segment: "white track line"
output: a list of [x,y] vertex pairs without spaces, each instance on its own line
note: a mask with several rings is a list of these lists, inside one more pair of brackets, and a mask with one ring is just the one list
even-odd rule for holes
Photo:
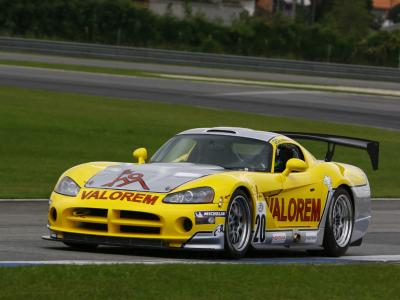
[[390,90],[371,88],[348,87],[346,86],[338,86],[310,84],[283,82],[261,81],[257,80],[237,79],[213,77],[198,76],[190,75],[168,74],[158,73],[158,77],[172,79],[177,79],[197,81],[211,82],[233,84],[251,85],[266,86],[286,88],[306,89],[330,92],[341,92],[348,93],[365,94],[369,94],[385,96],[389,96],[400,97],[400,91],[396,90]]
[[0,199],[0,202],[47,202],[50,200],[48,199]]
[[64,260],[42,261],[0,261],[0,267],[9,266],[38,265],[115,265],[128,264],[132,265],[134,264],[151,265],[174,264],[225,264],[270,264],[333,264],[356,263],[400,263],[400,255],[374,255],[372,256],[345,256],[340,258],[318,257],[313,257],[309,258],[305,257],[301,258],[263,258],[235,260],[230,261],[228,260],[211,260],[207,261],[201,260],[188,260],[166,259],[147,260],[137,261],[110,261],[88,260]]
[[345,256],[339,259],[347,260],[356,261],[377,262],[400,262],[400,255],[371,255],[369,256]]
[[[192,262],[188,261],[174,260],[154,260],[132,261],[100,261],[92,260],[94,261],[88,260],[55,260],[53,261],[0,261],[0,266],[15,265],[108,265],[131,264],[144,264],[148,265],[169,264],[195,264],[198,263],[194,261]],[[213,262],[203,262],[209,264]]]
[[300,90],[296,91],[292,90],[277,90],[275,91],[249,91],[245,92],[227,93],[220,93],[212,95],[213,96],[233,96],[252,95],[264,95],[273,94],[280,95],[299,94],[320,94],[324,92],[316,91],[305,91]]

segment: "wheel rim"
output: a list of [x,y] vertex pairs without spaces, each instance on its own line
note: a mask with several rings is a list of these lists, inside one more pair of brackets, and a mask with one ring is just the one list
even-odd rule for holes
[[234,200],[233,198],[228,214],[228,221],[227,232],[229,241],[232,247],[237,251],[241,251],[247,246],[250,234],[250,215],[249,208],[247,202],[245,198],[241,196],[237,196]]
[[336,200],[332,212],[332,225],[333,235],[336,242],[338,246],[343,247],[347,246],[351,236],[353,224],[352,207],[351,202],[347,195],[341,194]]

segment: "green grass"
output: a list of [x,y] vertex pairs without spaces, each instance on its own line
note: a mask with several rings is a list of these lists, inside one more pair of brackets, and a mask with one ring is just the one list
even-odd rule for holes
[[[177,132],[193,127],[224,126],[240,126],[263,130],[281,130],[319,132],[375,139],[381,142],[380,170],[373,172],[366,152],[338,147],[336,160],[358,165],[368,173],[374,196],[400,196],[400,186],[398,182],[398,173],[400,162],[397,158],[400,147],[400,132],[365,127],[342,125],[298,119],[282,118],[235,112],[200,108],[174,104],[167,104],[145,101],[120,100],[111,98],[2,87],[0,91],[0,198],[31,198],[48,197],[60,175],[67,169],[80,163],[91,161],[119,161],[130,162],[134,160],[131,154],[134,148],[146,146],[151,154],[169,138]],[[322,157],[326,148],[326,144],[307,143],[316,156]]]
[[9,299],[111,299],[233,299],[327,299],[331,300],[354,299],[366,300],[373,299],[398,299],[400,290],[398,280],[400,265],[344,265],[334,266],[296,265],[280,266],[258,265],[114,265],[112,266],[52,266],[5,268],[0,268],[0,298],[4,300]]

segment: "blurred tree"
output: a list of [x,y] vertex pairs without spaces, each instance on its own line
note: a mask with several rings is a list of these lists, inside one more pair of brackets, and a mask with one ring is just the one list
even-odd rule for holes
[[356,40],[360,39],[366,36],[370,29],[373,19],[371,14],[368,10],[366,0],[354,0],[350,1],[346,0],[334,0],[333,7],[329,12],[324,19],[325,24],[333,29],[337,31],[342,35],[348,38]]
[[370,10],[370,13],[373,9],[373,2],[375,1],[371,0],[364,0],[366,1],[366,5],[369,12]]
[[395,23],[400,23],[400,3],[389,10],[388,15],[388,19],[394,22]]
[[334,0],[313,0],[315,3],[315,21],[319,22],[320,21],[332,10]]
[[[323,20],[327,15],[331,13],[331,12],[334,7],[335,2],[338,2],[335,0],[310,0],[311,2],[311,21],[313,22],[317,21],[318,22]],[[365,3],[367,10],[370,11],[373,9],[373,0],[362,0],[358,2],[362,2]],[[348,1],[347,0],[348,4],[352,4],[359,1],[357,1],[351,0],[353,1]]]
[[371,34],[371,35],[364,39],[357,45],[355,53],[355,57],[357,57],[360,63],[365,63],[379,66],[398,67],[400,66],[400,29],[391,32],[387,31],[379,31]]
[[[170,13],[163,16],[157,16],[147,9],[128,0],[0,0],[0,33],[4,35],[26,37],[125,45],[132,46],[246,55],[350,63],[364,63],[391,66],[398,66],[400,39],[399,32],[381,32],[368,34],[369,24],[368,0],[311,0],[317,14],[322,5],[328,6],[332,3],[332,8],[321,20],[310,25],[302,9],[300,4],[297,8],[297,23],[280,11],[265,17],[253,17],[244,12],[230,27],[220,22],[209,22],[203,15],[188,12],[184,18],[177,18]],[[284,5],[284,0],[275,0],[277,4]]]

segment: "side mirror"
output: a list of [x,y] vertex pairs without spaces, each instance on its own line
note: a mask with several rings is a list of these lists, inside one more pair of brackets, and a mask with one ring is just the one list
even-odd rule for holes
[[138,161],[138,164],[144,164],[147,158],[147,152],[146,148],[139,148],[133,151],[133,153],[134,159],[135,157]]
[[289,159],[286,164],[286,168],[283,172],[282,174],[285,176],[288,176],[291,172],[295,171],[298,172],[302,172],[306,170],[307,169],[307,165],[305,161],[295,158],[291,158],[293,159]]

